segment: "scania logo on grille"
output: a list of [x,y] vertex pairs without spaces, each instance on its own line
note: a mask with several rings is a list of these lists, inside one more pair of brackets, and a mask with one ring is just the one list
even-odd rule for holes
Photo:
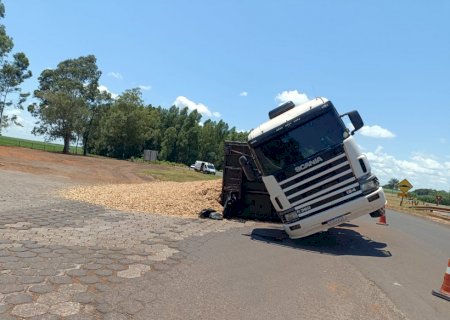
[[295,166],[295,171],[298,173],[306,169],[318,164],[324,160],[320,157],[316,157],[316,158],[300,165],[296,167]]

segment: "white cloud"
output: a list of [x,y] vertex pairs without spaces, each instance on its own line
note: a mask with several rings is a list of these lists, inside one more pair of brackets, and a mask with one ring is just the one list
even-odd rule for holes
[[5,115],[17,115],[17,119],[22,126],[11,125],[2,131],[5,135],[7,135],[12,137],[16,137],[26,139],[37,140],[41,140],[44,138],[41,136],[35,136],[31,134],[31,130],[32,130],[35,124],[36,119],[31,116],[31,114],[26,111],[18,109],[9,109],[5,111]]
[[187,107],[190,111],[196,110],[201,114],[204,116],[209,117],[215,117],[219,118],[221,116],[220,113],[210,111],[208,107],[205,105],[201,103],[196,103],[183,96],[178,96],[174,102],[175,103],[173,103],[176,107],[181,108]]
[[244,91],[240,93],[239,96],[244,97],[248,96],[248,92]]
[[[9,117],[16,116],[16,121],[23,126],[29,123],[23,123],[26,122],[22,116],[22,110],[18,109],[6,109],[3,114]],[[18,126],[18,130],[23,130],[23,127]],[[13,124],[12,126],[14,126]]]
[[275,99],[280,105],[286,102],[291,101],[296,105],[299,105],[308,101],[309,101],[309,99],[307,95],[303,93],[298,92],[297,90],[292,90],[294,91],[284,91],[278,94],[275,98]]
[[444,162],[433,156],[419,154],[415,154],[408,159],[399,159],[383,151],[383,147],[378,146],[375,152],[367,152],[366,154],[370,162],[374,174],[378,176],[383,184],[387,183],[392,178],[396,178],[400,180],[407,178],[415,188],[422,188],[443,189],[447,190],[450,189],[450,162]]
[[109,76],[119,80],[122,80],[123,78],[123,77],[120,73],[116,72],[109,72],[108,75]]
[[379,138],[393,138],[396,136],[392,132],[387,129],[381,127],[377,125],[369,126],[366,125],[361,128],[360,131],[361,134],[368,137]]
[[383,147],[381,146],[377,146],[376,150],[375,151],[376,154],[381,153],[381,152],[383,149]]
[[109,90],[106,86],[102,85],[99,85],[98,87],[99,91],[104,92],[106,92],[110,94],[113,99],[116,99],[118,96],[118,94],[116,94],[110,91]]
[[413,160],[421,166],[425,168],[434,169],[438,170],[441,169],[442,169],[442,164],[441,164],[437,161],[436,160],[431,158],[427,158],[427,156],[421,154],[417,154],[413,156],[412,159]]
[[11,116],[15,115],[19,117],[20,117],[20,114],[21,116],[23,110],[19,109],[6,109],[4,112],[5,115]]
[[152,89],[152,86],[148,85],[139,85],[139,88],[144,91],[147,91]]

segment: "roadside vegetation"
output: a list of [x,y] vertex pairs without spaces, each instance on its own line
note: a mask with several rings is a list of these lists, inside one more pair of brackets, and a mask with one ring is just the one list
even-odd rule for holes
[[216,175],[212,175],[200,173],[193,170],[190,170],[186,168],[182,168],[170,166],[167,166],[159,168],[155,167],[151,169],[147,169],[143,171],[144,174],[149,175],[158,180],[163,181],[186,182],[190,181],[209,180],[214,180],[221,179],[221,177]]
[[[45,142],[16,138],[4,136],[0,136],[0,146],[11,146],[27,148],[46,151],[53,152],[62,152],[64,147],[63,145],[59,144]],[[70,146],[70,153],[75,154],[82,154],[82,148],[78,147]]]
[[[22,110],[29,93],[23,93],[20,86],[24,81],[33,75],[29,69],[29,61],[25,53],[21,52],[13,53],[14,43],[12,38],[8,36],[4,25],[0,23],[0,136],[3,129],[11,125],[17,125],[21,126],[17,112],[6,113],[7,109],[13,110],[15,109]],[[3,4],[0,0],[0,22],[5,16],[5,8]]]
[[[416,189],[408,193],[408,199],[417,203],[426,203],[435,205],[440,204],[438,205],[443,205],[450,206],[450,191],[431,189]],[[396,195],[402,191],[398,189],[398,183],[400,182],[397,178],[393,178],[388,181],[388,183],[382,187],[387,195],[398,196]],[[441,199],[438,201],[437,199]]]

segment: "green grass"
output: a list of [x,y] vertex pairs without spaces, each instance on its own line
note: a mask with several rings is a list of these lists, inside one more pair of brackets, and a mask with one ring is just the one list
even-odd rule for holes
[[[63,152],[63,145],[38,141],[29,140],[16,138],[3,136],[0,136],[0,146],[12,146],[19,147],[28,148],[46,151],[53,152]],[[69,150],[73,154],[77,153],[78,155],[83,153],[82,147],[74,148],[76,147],[71,146]]]
[[142,157],[131,157],[129,160],[129,161],[138,163],[151,164],[163,165],[167,166],[178,167],[186,168],[186,164],[173,162],[163,160],[149,161],[144,161]]
[[188,181],[211,180],[221,179],[221,176],[211,175],[195,172],[194,170],[190,170],[186,168],[179,168],[171,166],[166,169],[161,168],[157,168],[147,169],[143,171],[143,174],[149,175],[153,177],[158,180],[165,181],[187,182]]
[[397,195],[397,194],[403,192],[401,191],[396,189],[392,189],[386,188],[383,187],[384,192],[387,193]]

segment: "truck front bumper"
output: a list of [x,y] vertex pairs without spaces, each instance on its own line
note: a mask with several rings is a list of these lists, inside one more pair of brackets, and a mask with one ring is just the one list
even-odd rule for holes
[[291,239],[295,239],[308,236],[318,232],[324,231],[348,221],[355,219],[361,216],[378,210],[384,207],[386,203],[386,198],[383,190],[380,186],[377,190],[371,193],[360,197],[354,200],[312,216],[290,224],[288,223],[284,224],[284,229]]

